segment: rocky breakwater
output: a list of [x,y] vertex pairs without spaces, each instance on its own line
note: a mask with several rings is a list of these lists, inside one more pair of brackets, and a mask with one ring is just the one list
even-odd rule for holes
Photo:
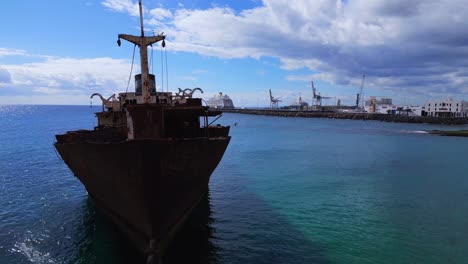
[[294,110],[272,109],[223,109],[223,112],[258,115],[263,115],[287,117],[325,118],[347,119],[360,120],[371,120],[389,122],[416,123],[445,124],[449,125],[462,124],[468,124],[468,118],[443,118],[427,116],[411,116],[404,114],[394,114],[396,115],[388,114],[365,113],[355,112],[335,112],[313,111],[300,111]]
[[432,134],[444,136],[451,136],[464,137],[468,137],[468,130],[464,130],[448,131],[433,130],[428,133]]

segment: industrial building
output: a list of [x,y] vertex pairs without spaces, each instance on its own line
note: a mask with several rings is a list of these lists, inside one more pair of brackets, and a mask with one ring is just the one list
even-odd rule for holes
[[366,100],[364,108],[366,112],[371,113],[391,114],[395,114],[397,110],[397,106],[393,105],[392,103],[392,99],[390,98],[378,98],[373,96],[369,98],[371,99]]

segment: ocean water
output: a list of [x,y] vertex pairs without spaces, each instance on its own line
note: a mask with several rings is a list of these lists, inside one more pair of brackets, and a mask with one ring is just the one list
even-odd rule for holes
[[[434,129],[468,129],[467,126],[440,126],[421,124],[403,124],[368,121],[268,117],[225,113],[218,123],[231,125],[232,139],[223,159],[211,178],[209,194],[178,235],[163,263],[468,263],[468,138],[433,136],[422,131]],[[96,124],[93,113],[100,108],[85,106],[0,106],[0,263],[143,263],[143,259],[106,218],[97,211],[85,190],[54,151],[54,135],[68,130],[91,128]]]

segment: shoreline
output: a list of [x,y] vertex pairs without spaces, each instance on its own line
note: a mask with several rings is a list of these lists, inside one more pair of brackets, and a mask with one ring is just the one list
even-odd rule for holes
[[317,118],[345,119],[358,120],[370,120],[388,122],[411,123],[422,123],[448,125],[459,125],[468,124],[468,118],[443,118],[428,116],[408,116],[404,114],[399,115],[368,113],[339,112],[311,111],[297,110],[275,109],[239,109],[235,108],[233,109],[220,109],[224,112],[229,113],[234,113],[256,115],[278,116],[283,117],[294,117]]

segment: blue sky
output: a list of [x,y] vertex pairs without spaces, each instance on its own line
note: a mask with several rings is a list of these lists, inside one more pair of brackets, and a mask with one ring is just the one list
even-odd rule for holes
[[[427,0],[402,1],[366,0],[331,1],[283,0],[201,1],[143,0],[146,31],[167,34],[168,81],[170,90],[175,91],[179,88],[202,87],[205,99],[221,91],[231,96],[237,106],[265,106],[269,104],[268,89],[272,90],[275,97],[280,97],[283,105],[290,104],[300,96],[310,102],[312,96],[309,82],[313,79],[320,94],[333,97],[324,104],[333,104],[337,98],[344,104],[353,104],[361,82],[362,74],[366,75],[364,96],[390,96],[399,104],[421,104],[428,99],[453,97],[468,100],[468,40],[465,19],[468,1],[450,0],[443,1]],[[138,8],[136,0],[47,0],[23,0],[19,1],[4,1],[0,10],[0,23],[3,36],[0,40],[0,104],[89,104],[89,94],[97,92],[107,95],[125,90],[131,66],[133,45],[125,42],[121,47],[116,46],[117,33],[139,34]],[[154,70],[159,88],[162,84],[161,67],[161,47],[156,45],[153,50]],[[139,71],[137,55],[135,71]]]

